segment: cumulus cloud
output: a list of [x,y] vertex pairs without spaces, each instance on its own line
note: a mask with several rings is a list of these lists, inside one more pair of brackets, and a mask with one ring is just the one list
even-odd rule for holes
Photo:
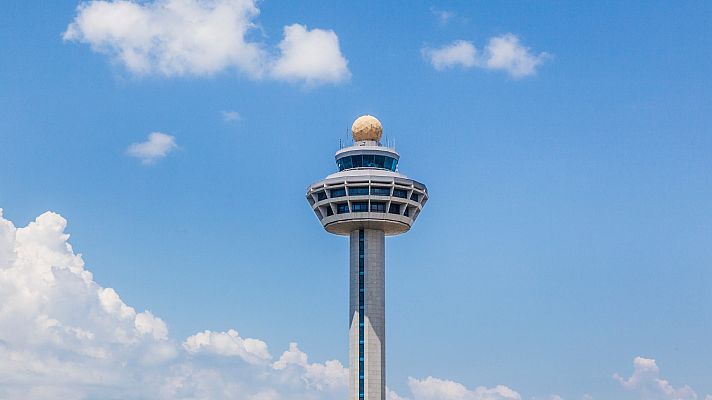
[[422,53],[431,63],[436,70],[442,70],[457,66],[467,68],[475,66],[477,62],[477,50],[471,42],[459,40],[437,49],[427,48],[421,49]]
[[[114,398],[159,399],[328,400],[347,397],[348,371],[339,361],[310,362],[308,355],[293,342],[275,361],[265,341],[244,337],[232,329],[225,332],[201,331],[182,340],[172,337],[167,323],[148,310],[140,311],[126,304],[115,290],[96,283],[81,255],[74,252],[66,232],[67,222],[60,214],[46,212],[24,227],[17,227],[4,217],[0,208],[0,398],[9,400]],[[410,400],[522,400],[520,393],[504,385],[469,388],[458,382],[430,377],[423,379],[409,378]],[[628,378],[614,377],[624,388],[637,393],[646,400],[695,400],[699,397],[689,386],[675,387],[661,377],[655,360],[638,357],[634,361],[634,373]],[[395,392],[387,390],[387,400],[406,400]]]
[[536,74],[538,67],[552,56],[545,52],[534,54],[529,48],[522,45],[519,38],[511,33],[491,38],[481,54],[470,41],[458,40],[438,48],[423,47],[420,52],[432,65],[437,71],[455,67],[470,68],[475,67],[490,70],[499,70],[507,72],[512,78],[520,78]]
[[284,28],[284,39],[278,44],[281,54],[273,66],[273,74],[276,78],[291,81],[302,80],[310,84],[339,82],[350,77],[346,59],[342,56],[337,35],[333,31],[316,29],[308,30],[306,26],[294,24]]
[[241,338],[236,330],[230,330],[226,332],[212,332],[207,330],[188,337],[182,345],[189,353],[196,354],[201,352],[210,353],[222,356],[239,357],[249,363],[256,364],[263,364],[268,362],[271,358],[267,348],[267,344],[261,340],[249,338]]
[[290,343],[288,350],[283,353],[279,360],[273,364],[273,368],[277,370],[288,370],[291,368],[304,369],[303,380],[311,387],[315,387],[320,390],[327,388],[335,388],[346,387],[348,384],[348,369],[344,368],[340,362],[335,360],[328,361],[323,364],[316,363],[312,364],[308,363],[308,358],[307,354],[301,351],[296,343]]
[[[0,399],[70,399],[103,398],[298,400],[323,400],[346,397],[349,370],[338,361],[310,362],[308,356],[294,342],[275,360],[264,341],[241,336],[236,330],[217,332],[206,330],[192,335],[181,341],[171,337],[167,324],[148,310],[140,312],[125,303],[114,289],[99,285],[85,266],[82,256],[75,253],[65,232],[67,221],[57,213],[46,212],[25,227],[18,228],[3,217],[0,211]],[[420,381],[411,378],[410,385],[414,400],[520,400],[517,393],[505,387],[467,389],[458,383],[430,378]],[[388,400],[405,400],[389,389]]]
[[159,132],[153,132],[148,135],[147,141],[134,143],[129,146],[126,153],[131,156],[139,158],[145,164],[151,164],[160,159],[166,157],[166,155],[178,147],[175,141],[175,137],[170,135]]
[[422,380],[413,378],[409,378],[409,387],[413,395],[415,400],[522,400],[520,394],[504,385],[498,385],[492,388],[488,388],[481,386],[471,390],[459,383],[453,381],[440,379],[432,377],[428,377]]
[[695,400],[699,397],[690,387],[686,385],[676,388],[665,379],[660,378],[660,371],[655,360],[641,357],[636,357],[633,362],[634,368],[633,374],[627,379],[623,378],[616,373],[613,378],[618,381],[625,389],[639,393],[641,397],[647,400]]
[[265,343],[257,339],[243,338],[234,330],[223,332],[203,331],[189,337],[181,343],[170,336],[166,323],[149,311],[139,312],[123,302],[115,290],[95,283],[80,254],[75,253],[65,232],[67,221],[56,213],[46,212],[25,227],[17,228],[3,217],[0,208],[0,399],[82,399],[91,398],[224,399],[233,398],[262,400],[308,399],[326,399],[345,397],[346,371],[337,360],[310,364],[294,343],[275,366],[269,363],[272,358]]
[[337,35],[331,30],[309,29],[297,24],[284,27],[284,38],[279,46],[280,55],[275,55],[266,44],[251,37],[257,32],[256,18],[260,14],[255,0],[165,0],[143,1],[119,0],[97,0],[84,2],[79,5],[74,19],[63,34],[64,40],[89,44],[94,52],[103,54],[135,75],[184,76],[208,76],[231,69],[254,79],[266,77],[311,83],[335,83],[347,78],[350,74],[340,50]]

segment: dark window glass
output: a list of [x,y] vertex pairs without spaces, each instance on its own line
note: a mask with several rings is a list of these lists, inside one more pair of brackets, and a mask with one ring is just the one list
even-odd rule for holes
[[344,157],[338,160],[337,161],[337,166],[340,172],[341,171],[345,169],[349,169],[352,168],[352,161],[351,157]]
[[379,155],[356,155],[344,157],[336,161],[337,166],[339,171],[354,168],[360,168],[364,167],[371,168],[379,168],[394,171],[396,170],[397,160],[391,157]]
[[388,187],[379,187],[375,186],[371,188],[371,194],[373,195],[386,196],[390,196],[390,188]]
[[333,214],[333,212],[330,206],[327,206],[326,213],[327,211],[327,216],[332,216]]
[[419,195],[417,193],[413,192],[410,198],[412,200],[417,202],[418,200],[419,202]]
[[339,188],[341,189],[332,189],[330,192],[331,198],[340,197],[346,196],[346,192],[344,188]]
[[356,202],[352,203],[352,211],[355,212],[367,212],[368,210],[368,203],[366,202]]
[[385,203],[377,202],[372,202],[371,205],[371,211],[374,212],[385,212]]
[[376,155],[374,161],[375,159],[375,164],[376,168],[385,168],[385,157],[381,155]]
[[362,187],[351,187],[347,190],[349,191],[349,195],[353,196],[360,195],[368,195],[368,189],[367,185]]
[[[394,197],[405,198],[403,199],[407,198],[407,192],[406,190],[398,189],[394,189],[393,191],[393,195]],[[333,193],[332,196],[333,198]]]
[[363,164],[362,155],[358,155],[354,156],[351,156],[352,164],[353,168],[359,168],[363,166]]
[[391,204],[389,208],[389,213],[394,214],[400,214],[400,205],[398,204]]
[[337,214],[349,213],[347,212],[349,212],[347,203],[340,203],[338,204],[337,205]]
[[363,167],[371,167],[371,168],[376,166],[375,163],[375,156],[373,155],[363,155]]
[[325,192],[323,191],[317,193],[317,197],[318,201],[325,200],[327,197]]
[[407,206],[404,213],[404,216],[409,216],[409,209]]

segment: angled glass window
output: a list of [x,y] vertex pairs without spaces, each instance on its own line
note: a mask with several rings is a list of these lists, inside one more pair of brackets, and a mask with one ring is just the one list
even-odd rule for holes
[[348,205],[347,203],[340,203],[336,205],[337,207],[337,214],[349,213]]
[[371,168],[376,167],[375,160],[375,155],[369,155],[365,154],[367,155],[363,155],[363,167],[369,167]]
[[[393,192],[393,196],[406,199],[407,197],[407,191],[402,189],[394,189]],[[332,196],[333,198],[333,195]]]
[[336,162],[339,171],[355,168],[375,168],[395,171],[397,166],[398,161],[394,158],[388,156],[378,155],[354,155],[340,158]]
[[419,202],[419,195],[417,193],[413,192],[410,198],[412,200],[417,202],[418,200]]
[[351,156],[352,162],[352,167],[355,168],[359,168],[363,166],[363,162],[362,157],[361,155],[357,155],[355,156]]
[[325,192],[323,191],[321,191],[317,193],[317,199],[318,201],[325,200],[327,197]]
[[366,202],[355,202],[353,203],[352,204],[352,212],[367,212],[368,210],[368,203]]
[[380,155],[376,155],[374,160],[376,168],[385,168],[385,156]]
[[369,190],[367,186],[363,186],[361,187],[351,187],[348,189],[349,195],[353,196],[360,195],[368,195]]
[[371,194],[373,195],[386,196],[390,196],[390,188],[388,187],[384,187],[374,186],[372,187],[371,188]]
[[386,204],[381,202],[372,202],[371,205],[371,209],[370,207],[371,212],[385,212],[385,210]]
[[332,189],[330,192],[330,196],[331,198],[340,197],[346,196],[346,193],[345,188],[340,188],[338,189]]
[[400,205],[398,204],[390,204],[389,211],[389,213],[394,214],[400,214]]
[[395,169],[397,162],[394,158],[386,157],[385,161],[384,168],[393,171],[395,171]]

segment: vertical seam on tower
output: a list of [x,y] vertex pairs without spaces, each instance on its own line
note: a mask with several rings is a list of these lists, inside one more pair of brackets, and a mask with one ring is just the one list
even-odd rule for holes
[[365,302],[365,237],[363,229],[359,229],[359,311],[359,399],[365,399],[365,387],[364,383],[365,371],[365,358],[364,349],[365,343],[364,336],[365,324],[364,320]]

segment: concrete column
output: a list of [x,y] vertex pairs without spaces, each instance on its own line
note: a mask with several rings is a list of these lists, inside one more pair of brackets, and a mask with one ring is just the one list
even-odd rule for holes
[[[363,229],[351,232],[350,237],[350,368],[349,400],[385,400],[385,275],[385,241],[384,232],[380,230]],[[360,346],[361,334],[360,329],[361,313],[359,296],[361,287],[360,274],[363,270],[363,324],[363,368],[361,372],[360,357]],[[359,396],[361,387],[359,373],[363,372],[363,399]],[[359,263],[361,254],[363,254],[363,266]],[[361,235],[363,235],[363,251],[361,251]]]

